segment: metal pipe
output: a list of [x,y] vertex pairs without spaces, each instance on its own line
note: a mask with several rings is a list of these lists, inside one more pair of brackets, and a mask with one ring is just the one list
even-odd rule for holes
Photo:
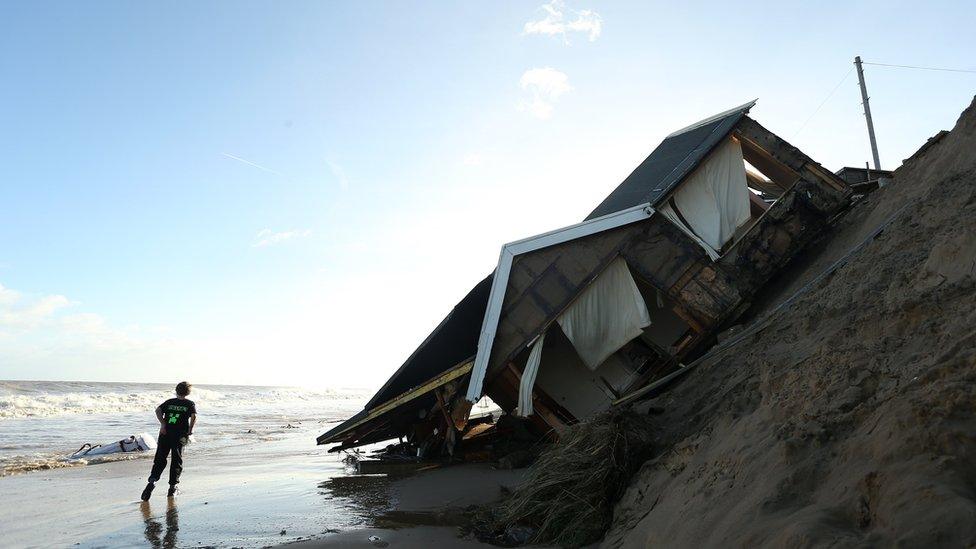
[[867,94],[863,71],[861,58],[857,55],[854,61],[857,71],[864,113],[866,119],[870,143],[874,162],[874,166],[876,170],[881,170],[879,155],[876,140],[872,117],[869,104],[869,98]]

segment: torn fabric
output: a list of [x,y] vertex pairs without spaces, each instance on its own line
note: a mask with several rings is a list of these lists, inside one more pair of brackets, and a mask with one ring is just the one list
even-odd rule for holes
[[659,209],[670,220],[686,232],[691,232],[704,246],[710,257],[715,260],[718,251],[733,237],[737,229],[750,219],[750,206],[745,167],[739,142],[732,137],[714,150],[707,160],[677,188],[667,206]]
[[618,257],[587,287],[557,320],[564,333],[573,345],[582,360],[590,370],[595,370],[611,355],[628,342],[641,334],[644,328],[651,324],[646,304],[624,260]]
[[706,254],[714,261],[718,259],[721,255],[714,248],[704,241],[690,228],[680,219],[673,209],[670,203],[660,206],[657,211],[663,215],[689,237],[702,247]]
[[523,417],[527,417],[534,412],[533,408],[532,393],[535,382],[539,369],[545,337],[545,332],[534,342],[520,380],[518,405],[515,415]]

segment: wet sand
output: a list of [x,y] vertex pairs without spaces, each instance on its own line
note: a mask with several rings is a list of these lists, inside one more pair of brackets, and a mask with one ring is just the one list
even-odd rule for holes
[[[396,479],[373,475],[355,475],[324,448],[314,447],[302,432],[285,439],[253,445],[247,455],[200,456],[188,449],[180,496],[168,500],[165,482],[159,484],[149,502],[138,501],[152,460],[148,454],[126,461],[0,477],[0,491],[5,495],[0,517],[3,546],[18,547],[261,547],[286,544],[290,547],[474,547],[487,545],[457,538],[461,508],[498,500],[504,487],[512,487],[521,480],[523,471],[497,470],[488,464],[469,464],[439,468]],[[370,536],[378,536],[379,542],[370,541]]]
[[[410,549],[486,547],[496,547],[470,539],[457,538],[457,527],[439,526],[416,526],[402,529],[380,528],[370,528],[348,531],[319,540],[289,544],[282,547],[299,549],[328,548],[368,548],[387,547],[401,549]],[[379,539],[371,541],[371,537]]]
[[483,463],[457,465],[430,470],[389,482],[384,489],[390,505],[388,509],[372,518],[373,527],[351,529],[318,539],[290,545],[286,547],[305,549],[319,548],[358,547],[368,548],[381,547],[401,548],[460,547],[495,547],[470,538],[458,538],[459,511],[468,506],[493,502],[501,498],[503,487],[510,489],[522,481],[525,470],[497,470],[492,465]]
[[350,474],[337,457],[314,445],[313,433],[321,431],[320,425],[310,425],[282,439],[245,445],[239,453],[206,454],[192,446],[187,449],[180,497],[167,501],[165,478],[146,505],[138,500],[152,461],[148,454],[133,460],[0,477],[0,490],[4,500],[0,510],[0,545],[14,547],[184,547],[189,546],[260,547],[308,538],[343,529],[367,526],[367,514],[360,501],[334,492],[329,479]]

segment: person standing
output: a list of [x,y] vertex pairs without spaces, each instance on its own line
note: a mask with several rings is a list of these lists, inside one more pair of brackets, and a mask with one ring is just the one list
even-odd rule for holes
[[176,385],[176,398],[168,399],[155,409],[155,414],[161,425],[158,439],[158,443],[148,483],[141,495],[142,501],[148,501],[155,486],[167,464],[167,454],[171,455],[168,498],[176,495],[176,489],[183,467],[182,452],[195,425],[197,417],[195,403],[187,398],[191,390],[192,385],[184,381]]

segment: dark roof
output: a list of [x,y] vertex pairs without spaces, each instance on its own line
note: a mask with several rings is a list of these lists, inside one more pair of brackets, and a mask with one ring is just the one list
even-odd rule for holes
[[367,415],[368,411],[364,409],[321,435],[317,439],[318,443],[322,445],[322,441],[346,430],[346,429],[359,421]]
[[317,440],[320,444],[334,436],[341,434],[367,416],[370,410],[426,382],[476,354],[482,321],[486,310],[493,274],[481,281],[462,299],[366,404],[363,410],[319,436]]
[[755,103],[755,100],[746,104],[703,120],[670,135],[586,218],[588,220],[649,202],[654,206],[697,166],[700,161],[726,136]]
[[476,354],[482,322],[486,310],[493,275],[489,275],[472,289],[452,310],[369,401],[364,408],[368,410],[393,398],[453,367],[464,360]]

